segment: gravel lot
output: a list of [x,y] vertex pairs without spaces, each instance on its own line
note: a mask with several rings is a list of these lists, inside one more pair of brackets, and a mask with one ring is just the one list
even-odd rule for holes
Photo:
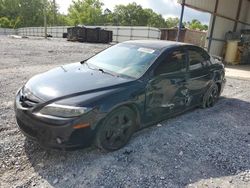
[[226,87],[221,98],[215,107],[208,109],[196,109],[189,112],[156,125],[136,133],[126,147],[118,151],[110,153],[103,153],[94,148],[90,148],[72,152],[52,151],[42,149],[39,145],[28,140],[20,133],[15,124],[13,108],[13,101],[15,93],[30,77],[38,73],[43,72],[59,65],[79,61],[107,47],[109,45],[73,43],[60,39],[45,40],[41,39],[12,39],[1,36],[0,41],[0,144],[0,187],[69,187],[186,187],[250,187],[250,81],[228,78]]

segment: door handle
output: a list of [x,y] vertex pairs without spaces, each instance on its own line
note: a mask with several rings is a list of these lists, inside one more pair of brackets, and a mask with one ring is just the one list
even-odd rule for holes
[[161,107],[172,109],[173,109],[175,105],[171,103],[169,103],[161,105]]

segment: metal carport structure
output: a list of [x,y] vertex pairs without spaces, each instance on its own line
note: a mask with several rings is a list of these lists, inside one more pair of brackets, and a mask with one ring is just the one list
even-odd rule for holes
[[211,17],[208,30],[207,37],[206,47],[210,53],[216,55],[221,56],[223,47],[225,43],[225,35],[228,31],[239,32],[243,29],[250,29],[250,0],[177,0],[182,6],[182,13],[180,17],[181,21],[183,16],[183,11],[185,6],[191,8],[201,11],[206,12],[211,14]]

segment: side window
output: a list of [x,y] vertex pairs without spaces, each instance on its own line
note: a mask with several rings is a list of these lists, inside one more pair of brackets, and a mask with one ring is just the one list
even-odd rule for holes
[[155,71],[155,75],[158,75],[166,73],[176,72],[185,70],[185,66],[186,56],[184,51],[178,50],[173,52],[172,52],[166,56],[166,57],[158,66]]
[[203,51],[196,49],[198,50],[194,49],[190,49],[188,50],[189,58],[189,70],[194,70],[202,68],[206,63],[207,59],[206,61],[205,55],[201,52]]

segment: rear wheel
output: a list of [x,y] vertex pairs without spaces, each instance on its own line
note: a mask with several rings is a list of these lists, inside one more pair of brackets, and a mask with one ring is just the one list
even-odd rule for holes
[[213,107],[216,102],[218,101],[219,95],[219,89],[217,84],[215,83],[213,84],[212,84],[210,88],[207,91],[203,98],[203,100],[202,107],[205,108]]
[[124,106],[117,109],[110,113],[104,121],[100,126],[97,133],[96,138],[96,145],[101,149],[108,151],[113,151],[119,149],[125,145],[128,142],[132,135],[135,129],[136,125],[136,116],[133,110],[132,110],[128,107]]

